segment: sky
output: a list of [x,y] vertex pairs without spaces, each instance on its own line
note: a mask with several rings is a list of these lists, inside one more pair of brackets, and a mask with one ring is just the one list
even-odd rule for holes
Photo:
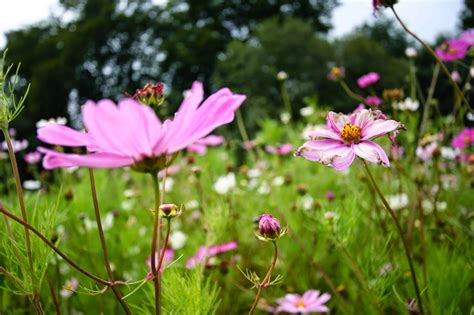
[[[399,14],[409,27],[425,40],[432,41],[441,32],[455,32],[456,30],[459,15],[463,7],[463,0],[400,0],[396,7]],[[24,26],[41,21],[47,18],[53,13],[56,17],[62,13],[58,8],[58,0],[0,0],[0,48],[4,47],[5,43],[5,32],[11,30],[18,29]],[[372,13],[371,0],[340,0],[341,5],[334,11],[332,21],[334,28],[329,35],[332,37],[338,37],[348,33],[356,27],[366,22],[373,22],[376,18]],[[391,16],[391,12],[386,11],[386,15]]]

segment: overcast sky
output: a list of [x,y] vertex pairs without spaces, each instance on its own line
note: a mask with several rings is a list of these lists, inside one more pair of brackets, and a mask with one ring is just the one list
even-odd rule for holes
[[[397,10],[406,23],[410,27],[424,39],[431,41],[441,32],[455,32],[458,22],[458,18],[463,6],[463,0],[400,0],[396,6]],[[58,9],[58,0],[0,0],[0,47],[5,46],[5,38],[4,33],[9,30],[17,29],[30,24],[38,22],[47,18],[53,11],[56,16],[61,13]],[[372,22],[375,18],[372,14],[371,0],[340,0],[341,4],[333,13],[333,22],[334,28],[330,35],[334,37],[340,36],[349,32],[355,27],[365,22]],[[386,11],[387,15],[391,17],[391,12]]]

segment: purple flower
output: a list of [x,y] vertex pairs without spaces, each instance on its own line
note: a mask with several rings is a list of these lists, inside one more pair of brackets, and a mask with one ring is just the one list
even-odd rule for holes
[[473,144],[474,144],[474,128],[465,128],[455,136],[451,142],[451,147],[463,150],[467,147]]
[[379,81],[380,77],[380,76],[378,73],[374,72],[370,72],[360,77],[357,81],[359,87],[361,88],[365,88],[369,86],[373,85]]
[[450,62],[458,60],[463,60],[466,55],[469,48],[469,44],[465,41],[461,39],[451,39],[444,42],[441,46],[436,49],[436,54],[441,60],[446,62]]
[[320,291],[316,290],[308,290],[301,296],[297,294],[288,294],[284,297],[277,300],[278,306],[276,310],[278,312],[285,312],[294,314],[298,313],[301,314],[320,313],[324,313],[329,312],[329,308],[323,304],[330,300],[331,295],[327,293],[320,295]]
[[372,106],[379,106],[384,103],[383,102],[382,99],[376,96],[367,96],[365,99],[367,105]]
[[198,250],[195,255],[189,258],[186,263],[186,268],[189,269],[194,268],[198,264],[203,263],[205,258],[215,256],[218,254],[232,250],[238,248],[238,243],[235,241],[230,241],[232,242],[225,243],[215,246],[208,247],[204,246],[200,246]]
[[258,227],[261,238],[262,237],[266,240],[275,240],[279,238],[282,234],[282,229],[279,221],[271,215],[269,214],[264,214],[259,217]]
[[211,135],[206,137],[199,140],[187,147],[187,151],[196,153],[199,155],[203,155],[207,153],[207,147],[212,146],[217,146],[223,143],[224,141],[224,136]]
[[400,122],[378,118],[372,110],[364,109],[349,115],[339,114],[330,111],[327,116],[327,122],[325,128],[320,129],[310,132],[310,136],[312,140],[307,142],[297,150],[295,156],[301,156],[312,161],[316,161],[340,171],[346,170],[352,163],[356,156],[371,162],[379,164],[388,167],[390,163],[388,158],[382,147],[370,140],[399,130],[404,127]]
[[293,151],[294,147],[290,144],[282,144],[278,146],[274,146],[268,145],[265,147],[266,152],[273,154],[280,155],[284,155],[288,154]]
[[24,157],[25,162],[29,164],[35,164],[41,161],[42,155],[41,153],[37,151],[33,151],[25,154]]
[[159,171],[164,166],[163,157],[181,150],[204,138],[216,128],[233,120],[235,112],[246,98],[244,95],[233,94],[229,89],[224,88],[211,95],[203,102],[203,85],[199,82],[194,82],[191,90],[187,95],[172,120],[167,120],[162,123],[149,106],[142,105],[132,99],[126,99],[119,102],[118,107],[111,100],[103,100],[96,103],[89,100],[83,108],[83,118],[87,131],[83,133],[61,125],[51,125],[38,129],[38,138],[44,142],[55,145],[74,147],[86,147],[91,153],[86,155],[68,154],[43,148],[38,150],[46,155],[42,163],[46,169],[76,166],[106,168],[114,168],[126,166],[131,166],[136,170],[147,172]]

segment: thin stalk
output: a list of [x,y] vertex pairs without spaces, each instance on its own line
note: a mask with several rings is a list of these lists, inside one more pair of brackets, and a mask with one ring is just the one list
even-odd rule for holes
[[436,64],[434,69],[432,78],[428,92],[428,94],[424,107],[422,119],[419,131],[419,139],[423,136],[426,129],[426,126],[428,121],[431,104],[434,94],[435,89],[437,82],[440,69],[440,65]]
[[155,197],[155,203],[154,216],[153,229],[150,254],[151,256],[151,267],[152,271],[155,290],[155,314],[158,315],[161,313],[160,289],[160,285],[159,272],[157,269],[155,253],[157,248],[158,236],[160,232],[159,208],[160,202],[160,191],[158,177],[158,173],[151,173],[153,181],[153,185]]
[[[250,143],[250,140],[248,135],[246,129],[243,119],[242,114],[239,107],[236,112],[236,117],[238,129],[242,139],[243,139],[244,142],[249,143]],[[250,151],[255,161],[257,161],[257,154],[254,150],[254,148],[251,148]]]
[[261,295],[262,291],[267,285],[269,281],[277,262],[278,256],[278,249],[275,241],[272,241],[272,242],[274,249],[274,256],[270,267],[265,277],[258,287],[258,289],[256,297],[252,306],[248,314],[251,315],[253,314],[256,308]]
[[20,218],[9,212],[4,207],[0,206],[0,212],[7,216],[18,223],[22,225],[34,234],[39,238],[49,247],[65,260],[68,263],[74,268],[86,276],[92,279],[101,284],[108,286],[113,285],[108,281],[100,278],[92,274],[81,267],[60,250],[40,232],[35,228]]
[[169,218],[167,218],[167,229],[163,245],[163,248],[160,255],[159,262],[157,268],[158,272],[161,269],[164,259],[166,249],[168,245],[169,238],[171,227],[171,219]]
[[348,96],[359,102],[366,103],[366,100],[360,95],[352,91],[349,87],[345,82],[344,80],[339,80],[339,82],[342,87]]
[[444,63],[439,58],[430,46],[427,44],[419,37],[406,26],[397,13],[392,5],[390,8],[403,29],[419,42],[433,57],[439,65],[440,65],[441,69],[448,79],[450,83],[453,87],[456,93],[462,100],[464,104],[466,104],[467,108],[471,108],[469,103],[464,96],[464,95],[457,84],[451,76],[451,74]]
[[[10,136],[8,130],[2,129],[8,148],[8,152],[15,180],[16,190],[21,211],[22,218],[24,222],[28,223],[28,220],[24,200],[24,196],[21,182],[19,174],[18,167],[15,154],[12,145]],[[34,274],[32,252],[31,247],[31,243],[29,231],[25,226],[25,236],[27,255],[30,268],[30,273],[33,284],[36,282],[36,278]]]
[[426,243],[424,233],[424,222],[425,222],[423,206],[422,201],[422,197],[421,193],[418,193],[417,195],[419,211],[419,219],[420,223],[419,230],[419,234],[421,243],[422,257],[422,262],[423,282],[424,286],[426,289],[426,294],[428,301],[428,309],[430,309],[430,305],[428,289],[427,266],[426,247]]
[[[95,212],[95,216],[98,229],[99,236],[101,244],[104,261],[108,276],[109,282],[114,283],[113,273],[111,269],[110,264],[105,237],[101,221],[100,212],[96,189],[93,168],[88,168],[89,173],[91,192]],[[123,297],[120,291],[120,289],[113,285],[111,288],[114,294],[124,310],[126,314],[132,314],[126,302],[121,298]]]
[[56,293],[55,292],[54,287],[52,283],[50,278],[48,276],[47,280],[50,291],[52,297],[55,310],[55,312],[57,315],[61,315],[61,310]]
[[287,88],[286,90],[285,80],[284,80],[282,81],[281,82],[281,92],[284,105],[286,110],[290,116],[290,120],[291,120],[292,114],[291,103],[290,98],[288,92]]
[[424,314],[422,302],[414,267],[408,245],[403,233],[403,231],[394,212],[391,208],[375,180],[365,160],[361,159],[364,165],[366,171],[375,189],[386,209],[389,213],[393,220],[396,226],[399,235],[402,241],[404,248],[406,257],[409,265],[410,271],[411,276],[416,294],[417,304],[422,315]]

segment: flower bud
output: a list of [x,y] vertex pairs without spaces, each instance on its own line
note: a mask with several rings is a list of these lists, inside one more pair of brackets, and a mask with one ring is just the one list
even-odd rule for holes
[[338,81],[344,78],[345,76],[345,68],[343,67],[333,67],[327,76],[328,80],[334,81]]
[[137,100],[143,104],[151,106],[158,106],[163,103],[165,99],[163,91],[164,85],[160,82],[152,86],[152,83],[148,83],[141,89],[137,89],[135,93],[132,97],[133,99]]
[[178,207],[177,205],[173,204],[163,204],[159,206],[159,215],[164,218],[168,218],[168,219],[181,215],[182,211],[183,211],[183,207]]
[[259,234],[256,236],[261,240],[267,241],[270,240],[274,241],[282,236],[286,233],[286,229],[282,229],[279,221],[270,214],[264,214],[259,217],[258,226]]

